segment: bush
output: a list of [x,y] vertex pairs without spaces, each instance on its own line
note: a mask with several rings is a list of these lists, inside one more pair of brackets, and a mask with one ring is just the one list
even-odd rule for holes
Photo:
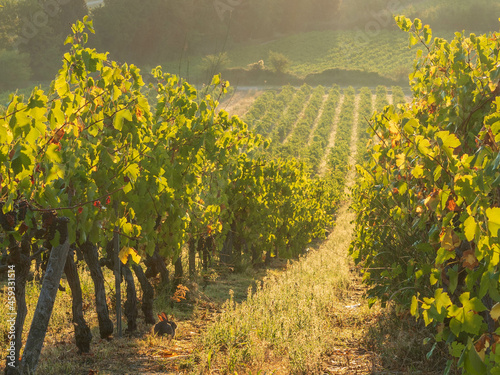
[[218,74],[228,66],[230,62],[230,60],[226,52],[221,53],[214,55],[209,55],[205,56],[202,60],[202,67],[203,71],[211,76]]
[[29,65],[29,58],[28,54],[23,54],[16,51],[0,50],[0,66],[2,67],[0,70],[0,92],[2,91],[11,90],[25,85],[31,76],[31,71]]
[[274,70],[278,73],[284,73],[290,64],[290,62],[289,58],[284,55],[284,54],[271,51],[269,54],[269,59],[270,63]]

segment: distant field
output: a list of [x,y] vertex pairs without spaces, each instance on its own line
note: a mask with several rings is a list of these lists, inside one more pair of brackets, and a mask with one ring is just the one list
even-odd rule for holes
[[[377,73],[384,76],[393,78],[397,75],[404,75],[410,72],[417,49],[408,49],[408,37],[406,33],[397,31],[393,32],[385,30],[370,34],[361,29],[357,31],[315,31],[288,36],[263,43],[257,43],[234,48],[226,51],[230,61],[227,68],[245,68],[250,64],[262,59],[269,68],[268,57],[270,51],[282,53],[289,58],[290,62],[289,72],[303,78],[309,74],[320,73],[328,69],[360,70]],[[165,70],[184,76],[195,77],[203,75],[202,56],[196,56],[181,62],[173,61],[164,64]]]
[[319,73],[327,69],[339,68],[344,69],[356,69],[379,73],[383,75],[390,75],[396,70],[403,67],[408,69],[412,66],[412,62],[416,51],[408,49],[407,35],[404,33],[383,31],[376,39],[360,31],[317,31],[290,36],[264,44],[247,46],[243,48],[238,48],[228,52],[230,59],[235,67],[245,67],[250,63],[262,59],[266,61],[270,50],[285,54],[291,61],[290,71],[302,77],[312,73]]

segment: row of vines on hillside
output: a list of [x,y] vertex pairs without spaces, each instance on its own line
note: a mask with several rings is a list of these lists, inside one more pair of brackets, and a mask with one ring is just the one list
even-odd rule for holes
[[[355,259],[365,266],[365,278],[371,285],[370,295],[385,302],[391,300],[410,310],[413,315],[436,329],[434,339],[447,345],[451,358],[444,372],[448,374],[454,363],[468,374],[500,374],[500,295],[499,290],[500,236],[500,40],[497,34],[466,36],[458,32],[451,42],[438,38],[433,39],[431,29],[419,21],[397,16],[399,28],[410,33],[410,45],[420,44],[422,48],[410,78],[413,98],[411,104],[381,107],[382,102],[377,100],[379,112],[372,119],[372,134],[374,138],[369,157],[358,169],[359,174],[355,205],[357,212],[356,236],[351,249]],[[400,102],[398,93],[394,102]]]
[[399,104],[404,104],[406,101],[405,95],[403,89],[399,86],[392,86],[392,103],[395,107],[396,106]]
[[350,87],[344,90],[344,101],[341,110],[335,138],[335,143],[328,156],[327,166],[329,178],[333,181],[335,185],[342,186],[344,185],[348,169],[348,162],[350,151],[351,137],[354,119],[355,101],[355,92],[354,88]]
[[358,122],[357,161],[358,163],[366,157],[367,148],[366,147],[370,137],[368,132],[369,124],[369,120],[373,112],[373,108],[372,91],[367,88],[361,88],[359,96],[360,94],[358,113]]
[[245,115],[244,120],[248,125],[249,129],[253,129],[256,125],[257,121],[262,118],[270,107],[275,97],[275,91],[269,90],[260,95],[253,103],[251,107]]
[[[163,73],[160,67],[153,69],[154,84],[146,89],[139,70],[133,65],[119,65],[104,54],[85,47],[88,29],[93,32],[91,21],[85,19],[73,26],[74,34],[66,39],[71,49],[64,56],[63,66],[47,93],[37,87],[26,100],[13,94],[7,108],[0,113],[0,239],[3,248],[0,272],[15,265],[17,306],[15,360],[7,363],[7,373],[14,373],[20,366],[33,371],[39,354],[19,356],[26,309],[24,286],[33,260],[42,257],[42,265],[61,255],[66,262],[66,276],[72,275],[76,292],[79,282],[75,264],[75,252],[88,264],[95,287],[100,336],[108,339],[113,332],[104,292],[101,264],[116,269],[123,262],[121,274],[132,292],[125,311],[129,330],[134,330],[137,316],[133,271],[143,287],[143,311],[147,323],[153,323],[151,285],[147,279],[165,271],[165,261],[176,262],[176,276],[181,276],[180,253],[188,247],[190,274],[194,274],[196,250],[201,251],[204,268],[213,256],[234,264],[246,256],[259,263],[263,255],[298,255],[312,239],[324,236],[328,227],[332,225],[337,196],[323,181],[309,178],[309,173],[302,164],[293,159],[268,161],[247,156],[262,146],[261,137],[248,131],[246,124],[223,111],[217,112],[218,101],[210,96],[200,98],[194,87],[172,75]],[[83,316],[81,302],[73,308],[77,347],[83,352],[89,352],[91,335]],[[284,108],[296,90],[288,86],[278,95]],[[224,93],[229,85],[215,76],[212,85]],[[262,101],[263,108],[252,112],[257,115],[274,110]]]
[[294,125],[302,112],[309,101],[310,95],[312,90],[310,86],[304,84],[296,93],[292,101],[290,102],[286,111],[281,117],[277,118],[272,132],[269,136],[272,142],[268,153],[275,154],[275,146],[276,146],[284,142],[286,138],[293,132]]
[[302,115],[298,120],[293,129],[288,140],[277,149],[278,154],[283,157],[292,157],[299,158],[307,147],[309,139],[312,129],[324,100],[324,86],[319,86],[313,90],[309,102]]
[[322,114],[318,122],[318,124],[312,136],[310,144],[304,154],[308,164],[314,174],[318,174],[318,169],[321,161],[324,156],[334,124],[334,117],[340,97],[340,91],[338,86],[333,86],[328,93],[328,97],[324,105]]
[[269,133],[271,133],[277,121],[283,114],[285,112],[289,102],[291,101],[294,95],[295,90],[292,86],[288,85],[283,88],[279,94],[277,94],[272,102],[272,106],[270,106],[265,114],[255,125],[253,131],[264,136],[268,136]]

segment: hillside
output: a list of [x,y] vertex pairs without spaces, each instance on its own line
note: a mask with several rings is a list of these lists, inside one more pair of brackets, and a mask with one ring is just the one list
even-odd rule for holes
[[[406,34],[398,31],[381,30],[374,33],[370,33],[360,29],[346,31],[336,30],[314,31],[286,36],[268,41],[259,41],[235,47],[226,51],[220,49],[219,53],[227,52],[227,63],[209,67],[203,60],[203,56],[186,57],[181,60],[170,61],[163,65],[168,71],[190,79],[196,79],[201,76],[207,79],[211,74],[226,69],[247,69],[249,64],[263,60],[266,67],[270,69],[269,56],[270,51],[281,53],[286,56],[290,63],[288,72],[301,78],[333,69],[337,69],[349,71],[358,70],[379,74],[380,76],[392,79],[404,84],[407,80],[408,75],[411,71],[416,54],[416,49],[408,49],[408,38]],[[449,38],[452,33],[440,33],[442,37]]]

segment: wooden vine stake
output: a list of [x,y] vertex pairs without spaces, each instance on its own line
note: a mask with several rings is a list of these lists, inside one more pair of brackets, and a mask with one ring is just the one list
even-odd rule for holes
[[[114,257],[114,268],[115,282],[116,304],[117,333],[118,337],[122,337],[121,316],[121,269],[121,261],[119,257],[120,248],[120,244],[119,227],[115,225],[115,229],[113,237]],[[114,205],[115,213],[119,212],[118,211],[118,206],[116,201]]]
[[60,218],[58,221],[58,227],[60,235],[59,245],[51,250],[39,297],[23,354],[21,365],[21,373],[34,373],[37,365],[43,344],[59,286],[63,270],[66,262],[69,249],[68,232],[68,222],[67,218]]

